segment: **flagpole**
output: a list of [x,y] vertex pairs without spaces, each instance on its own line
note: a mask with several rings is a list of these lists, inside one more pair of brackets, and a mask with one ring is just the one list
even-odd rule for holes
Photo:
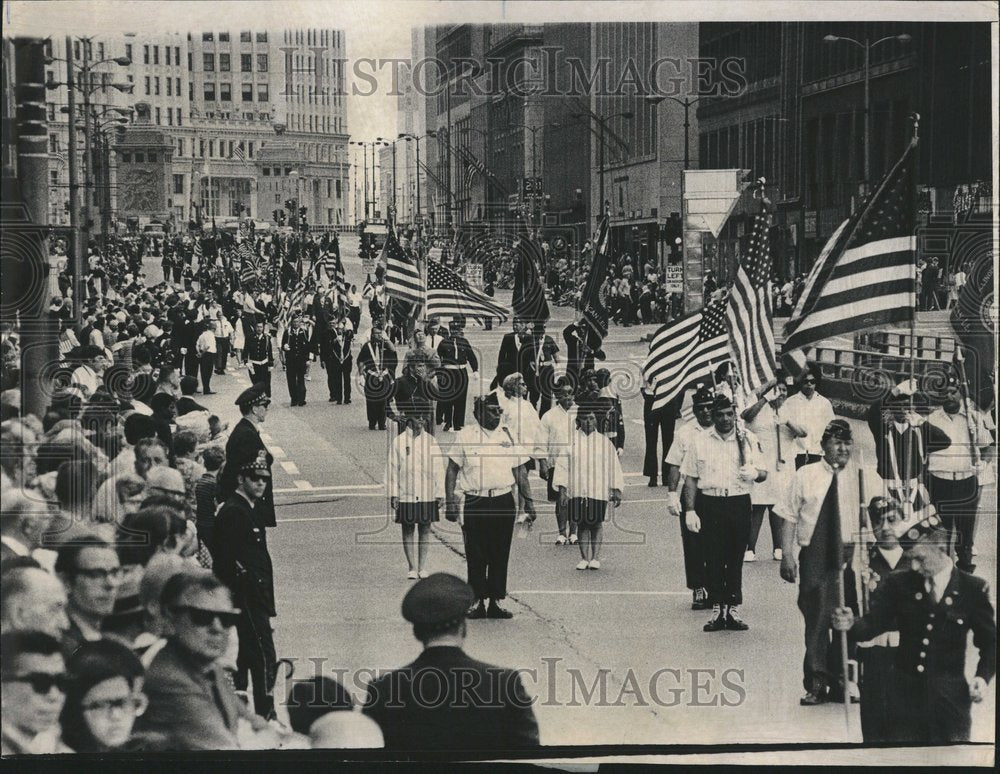
[[[919,260],[920,240],[916,238],[913,268],[913,312],[910,318],[910,333],[909,386],[910,391],[909,402],[909,409],[911,416],[915,411],[917,352],[917,335],[916,328],[918,299],[916,295],[916,273]],[[903,512],[906,518],[912,516],[913,504],[910,473],[914,463],[915,447],[915,435],[911,432],[906,454],[905,468],[903,472],[906,477],[903,489],[906,506],[912,513]],[[920,114],[915,112],[910,115],[912,122],[912,135],[911,144],[916,145],[919,141],[919,132]],[[914,188],[912,192],[914,212],[916,212],[916,194],[917,166],[920,158],[915,155],[914,166]]]

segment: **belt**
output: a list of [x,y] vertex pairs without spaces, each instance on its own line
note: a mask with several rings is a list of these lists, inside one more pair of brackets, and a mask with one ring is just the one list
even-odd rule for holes
[[513,485],[509,485],[505,487],[483,490],[476,492],[466,492],[466,497],[492,498],[501,496],[512,493],[512,489]]
[[952,481],[963,481],[976,476],[976,471],[929,471],[930,475],[935,478]]
[[713,497],[735,497],[748,495],[750,492],[742,492],[735,489],[723,488],[707,488],[699,490],[701,494]]
[[447,369],[464,369],[466,365],[462,364],[446,364],[441,367]]

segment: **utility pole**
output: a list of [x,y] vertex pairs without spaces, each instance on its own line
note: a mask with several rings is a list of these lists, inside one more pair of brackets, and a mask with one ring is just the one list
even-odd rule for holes
[[80,302],[82,285],[84,252],[81,239],[80,226],[79,175],[77,153],[77,138],[75,100],[75,82],[72,55],[72,37],[67,35],[65,41],[68,105],[68,160],[70,221],[71,243],[68,255],[72,284],[72,300],[74,316],[78,323],[81,318]]

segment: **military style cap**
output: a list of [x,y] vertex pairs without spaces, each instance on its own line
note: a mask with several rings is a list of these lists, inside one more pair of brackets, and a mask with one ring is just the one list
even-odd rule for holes
[[405,620],[427,631],[444,631],[454,626],[465,617],[467,611],[475,599],[472,588],[467,583],[456,576],[446,573],[435,573],[419,581],[408,591],[403,600],[401,610]]
[[243,407],[261,404],[269,404],[271,399],[267,396],[265,383],[260,382],[243,391],[236,399],[235,405]]
[[266,452],[261,449],[255,459],[242,465],[240,469],[240,474],[247,475],[254,475],[270,477],[271,473],[270,469],[267,463]]
[[707,386],[703,384],[699,384],[693,396],[692,400],[693,406],[706,405],[711,405],[714,400],[714,392]]
[[716,394],[713,399],[712,404],[712,411],[718,411],[734,407],[733,406],[733,402],[727,395],[721,394]]
[[830,421],[824,431],[821,439],[821,443],[831,438],[843,441],[852,441],[853,439],[851,427],[846,420],[838,418]]
[[939,516],[934,514],[926,517],[907,529],[903,534],[899,535],[899,541],[904,548],[910,548],[918,542],[935,543],[948,543],[948,532],[942,528],[942,522]]
[[487,394],[476,399],[483,407],[490,406],[500,406],[498,395],[494,391]]

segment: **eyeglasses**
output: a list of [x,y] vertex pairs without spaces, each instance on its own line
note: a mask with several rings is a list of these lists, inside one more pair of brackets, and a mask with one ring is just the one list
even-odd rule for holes
[[208,627],[217,619],[224,628],[230,628],[236,625],[240,614],[233,612],[227,612],[211,610],[188,606],[178,606],[171,609],[176,613],[186,612],[191,621],[195,626],[202,627]]
[[84,577],[91,580],[108,580],[117,581],[121,579],[124,573],[124,568],[117,567],[112,569],[104,568],[77,568],[76,575]]
[[83,712],[89,713],[109,715],[115,712],[123,712],[129,709],[137,710],[141,707],[143,703],[138,697],[131,696],[96,701],[82,705]]
[[70,680],[69,674],[65,673],[33,672],[4,678],[4,682],[24,682],[30,684],[35,694],[46,695],[50,693],[53,687],[57,688],[61,693],[66,693]]

